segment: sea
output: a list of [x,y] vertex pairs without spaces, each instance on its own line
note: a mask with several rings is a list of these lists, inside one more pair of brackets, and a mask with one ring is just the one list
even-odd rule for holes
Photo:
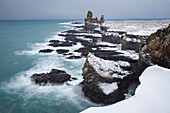
[[[84,96],[82,92],[79,84],[83,79],[81,73],[85,58],[80,59],[76,60],[66,60],[63,56],[56,53],[55,51],[49,54],[38,53],[42,49],[53,48],[48,46],[48,41],[54,39],[58,39],[62,40],[63,37],[57,35],[62,31],[70,29],[71,25],[70,23],[74,21],[84,21],[82,20],[0,20],[0,113],[78,113],[90,107],[95,106],[101,106],[94,103]],[[31,81],[31,75],[35,73],[45,73],[49,72],[53,68],[64,70],[69,74],[79,79],[70,83],[70,85],[62,84],[64,85],[54,85],[48,84],[45,86],[40,86]],[[73,49],[77,47],[73,47]]]
[[[77,20],[1,20],[0,23],[0,113],[77,113],[91,106],[99,106],[86,99],[81,91],[81,87],[78,85],[82,80],[82,69],[85,59],[85,58],[77,60],[67,60],[60,55],[58,55],[55,51],[50,54],[39,54],[39,50],[48,48],[48,41],[52,39],[62,39],[58,35],[59,32],[69,29],[69,23],[73,21],[79,21]],[[30,76],[35,73],[45,73],[49,72],[53,68],[64,70],[71,75],[79,80],[71,82],[69,86],[65,84],[61,85],[52,85],[40,86],[31,81]]]

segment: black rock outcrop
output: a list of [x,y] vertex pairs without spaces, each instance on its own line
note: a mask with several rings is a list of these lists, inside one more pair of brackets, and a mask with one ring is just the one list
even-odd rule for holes
[[50,53],[55,50],[49,49],[43,49],[45,50],[40,50],[39,53]]
[[69,50],[67,49],[58,49],[56,50],[58,54],[63,54],[69,52]]
[[56,69],[53,69],[49,72],[51,73],[46,73],[34,74],[31,76],[32,80],[33,81],[37,84],[42,85],[44,85],[48,83],[59,84],[61,84],[65,82],[70,80],[71,76],[72,75],[67,74],[65,71]]

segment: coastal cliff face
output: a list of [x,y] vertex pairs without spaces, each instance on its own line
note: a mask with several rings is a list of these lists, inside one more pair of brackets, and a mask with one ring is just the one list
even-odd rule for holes
[[140,46],[140,60],[144,62],[149,65],[155,64],[159,65],[163,67],[170,68],[170,25],[166,28],[157,30],[156,32],[152,34],[147,38],[142,39]]
[[[108,42],[114,44],[118,44],[122,47],[118,49],[120,50],[116,50],[114,55],[105,54],[105,53],[99,55],[94,52],[88,54],[84,66],[82,70],[84,72],[82,73],[84,81],[82,83],[82,90],[86,96],[90,98],[94,102],[102,104],[112,104],[129,97],[135,94],[135,89],[140,83],[138,78],[145,69],[149,66],[155,64],[165,67],[170,68],[170,31],[170,25],[166,28],[157,30],[157,32],[150,35],[149,37],[147,36],[130,35],[122,32],[109,32],[106,30],[102,35],[102,41]],[[140,57],[136,59],[129,56],[136,54]],[[130,53],[131,50],[134,53]]]

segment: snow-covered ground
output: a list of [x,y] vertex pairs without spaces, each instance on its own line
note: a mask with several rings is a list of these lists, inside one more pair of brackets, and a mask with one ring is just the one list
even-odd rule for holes
[[160,20],[144,21],[134,21],[131,20],[127,21],[107,21],[102,25],[109,27],[109,30],[107,31],[123,31],[128,33],[126,34],[142,35],[150,35],[152,33],[156,32],[157,29],[158,31],[158,29],[167,27],[170,23],[170,20]]
[[103,107],[92,107],[82,112],[83,113],[103,113],[101,112],[108,113],[170,113],[170,70],[156,65],[154,66],[148,67],[142,74],[140,77],[141,84],[140,84],[136,90],[136,94],[130,98],[122,101],[115,104]]

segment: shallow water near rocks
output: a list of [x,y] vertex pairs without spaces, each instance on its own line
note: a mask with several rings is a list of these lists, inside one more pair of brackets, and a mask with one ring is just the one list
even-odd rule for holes
[[[1,113],[37,113],[73,113],[79,112],[91,106],[99,106],[93,103],[92,103],[84,97],[81,88],[78,84],[82,81],[81,70],[85,60],[85,58],[73,60],[67,60],[65,59],[55,51],[51,53],[47,54],[37,53],[41,49],[50,48],[55,49],[55,48],[47,46],[49,39],[58,39],[62,40],[62,37],[58,37],[58,32],[65,30],[69,28],[69,23],[76,20],[52,20],[50,21],[46,20],[34,21],[0,21],[0,39],[1,37],[0,46],[0,57],[1,61],[0,66],[0,110]],[[69,86],[65,84],[61,85],[54,85],[38,86],[32,82],[30,76],[35,73],[45,73],[49,72],[53,68],[64,70],[73,77],[77,77],[79,79],[68,83]],[[73,47],[73,49],[77,47]]]

